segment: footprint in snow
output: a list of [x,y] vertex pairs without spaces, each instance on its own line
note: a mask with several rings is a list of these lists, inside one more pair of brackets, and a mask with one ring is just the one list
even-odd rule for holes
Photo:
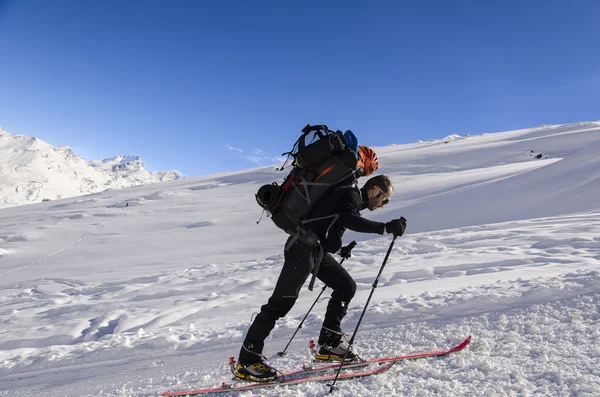
[[190,229],[191,228],[197,228],[201,227],[212,226],[216,224],[216,222],[214,221],[202,221],[204,222],[200,222],[187,225],[186,228]]

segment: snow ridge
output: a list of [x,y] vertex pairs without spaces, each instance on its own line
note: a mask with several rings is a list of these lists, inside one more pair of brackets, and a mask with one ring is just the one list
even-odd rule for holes
[[121,188],[179,179],[183,176],[177,171],[148,172],[144,167],[141,156],[118,156],[111,159],[87,161],[78,156],[67,145],[55,147],[35,137],[11,134],[0,128],[0,208],[89,194],[98,192],[111,188]]

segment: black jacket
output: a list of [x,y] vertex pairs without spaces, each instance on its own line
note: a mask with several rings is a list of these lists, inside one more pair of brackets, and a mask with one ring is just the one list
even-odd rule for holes
[[335,189],[320,201],[316,207],[312,210],[307,219],[313,219],[337,214],[340,217],[332,224],[334,218],[330,217],[320,220],[307,223],[306,226],[316,233],[325,252],[335,253],[342,245],[342,236],[347,228],[356,232],[367,233],[383,234],[384,227],[384,223],[372,221],[361,217],[360,210],[366,208],[368,201],[365,193],[355,187],[349,186]]

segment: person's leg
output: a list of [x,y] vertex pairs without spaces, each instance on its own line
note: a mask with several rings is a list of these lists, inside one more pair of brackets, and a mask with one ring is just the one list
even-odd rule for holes
[[327,307],[323,327],[334,332],[341,332],[341,320],[346,315],[349,303],[354,296],[356,289],[356,283],[349,274],[330,254],[325,254],[319,268],[319,273],[317,277],[333,290],[332,294]]
[[356,284],[352,278],[348,273],[331,255],[327,254],[323,259],[320,266],[318,277],[329,287],[333,289],[331,297],[328,304],[323,325],[318,339],[319,349],[315,357],[322,360],[343,360],[350,361],[354,360],[357,356],[355,352],[344,338],[341,329],[341,322],[347,312],[349,303],[354,296],[356,289]]
[[273,329],[277,320],[283,317],[291,310],[297,299],[300,289],[310,274],[314,264],[314,249],[300,242],[296,242],[285,253],[285,261],[272,295],[266,304],[261,307],[261,311],[255,318],[246,335],[238,360],[240,364],[245,365],[262,361],[262,352],[264,345],[264,341]]

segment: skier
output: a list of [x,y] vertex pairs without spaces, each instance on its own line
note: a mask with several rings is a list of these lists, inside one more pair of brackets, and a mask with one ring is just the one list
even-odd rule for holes
[[[389,178],[383,174],[369,179],[361,189],[354,186],[338,187],[321,200],[311,214],[311,219],[328,218],[308,224],[309,229],[306,237],[293,241],[291,236],[288,240],[289,247],[284,253],[285,261],[272,295],[256,317],[248,330],[240,351],[234,374],[238,378],[261,382],[267,382],[276,378],[277,374],[276,370],[267,364],[262,353],[264,341],[274,327],[277,320],[285,316],[295,304],[301,287],[312,272],[324,283],[333,290],[318,341],[317,359],[327,360],[331,359],[341,361],[349,347],[343,336],[341,329],[341,322],[347,311],[348,306],[355,293],[356,284],[350,275],[334,258],[330,253],[336,253],[343,257],[349,255],[347,247],[342,247],[342,237],[346,229],[366,233],[403,235],[407,221],[402,217],[386,223],[372,221],[361,217],[360,211],[366,208],[372,211],[387,204],[393,195],[393,187]],[[365,175],[371,175],[378,167],[378,161],[375,153],[370,148],[362,147],[365,151]],[[356,353],[351,348],[345,359],[350,361],[356,358]],[[331,224],[329,216],[337,214],[337,220]]]

